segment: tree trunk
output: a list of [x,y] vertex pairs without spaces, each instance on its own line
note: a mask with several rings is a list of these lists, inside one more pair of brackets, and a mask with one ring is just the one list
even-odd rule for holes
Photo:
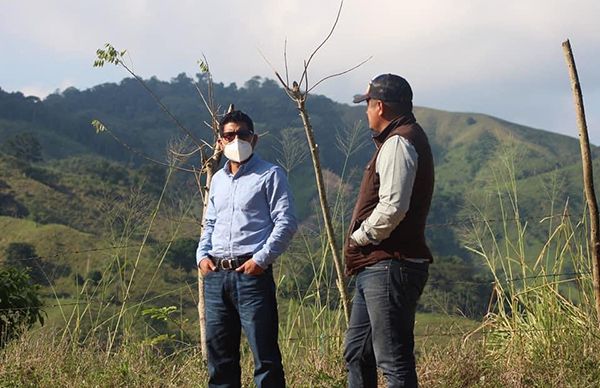
[[579,132],[581,153],[583,168],[583,177],[584,187],[590,218],[590,225],[591,229],[590,244],[592,256],[593,287],[595,299],[595,304],[599,326],[600,324],[600,238],[598,225],[599,223],[599,216],[593,181],[593,171],[589,140],[582,94],[574,59],[569,40],[566,40],[562,45],[568,68],[573,92]]
[[344,279],[343,269],[336,242],[325,190],[318,150],[318,145],[315,143],[313,131],[309,118],[305,108],[305,100],[302,98],[295,99],[304,127],[306,136],[308,141],[316,179],[321,208],[326,230],[328,240],[337,276],[336,283],[339,291],[345,318],[347,324],[349,321],[350,313],[348,296]]
[[[199,318],[200,342],[201,352],[203,361],[207,361],[206,329],[204,286],[203,277],[199,269],[197,270],[198,286],[198,306],[197,304]],[[212,179],[219,162],[220,157],[220,153],[215,151],[206,165],[206,184],[199,189],[203,191],[203,208],[200,232],[200,235],[202,235],[204,223],[204,219],[209,199],[209,192]],[[213,150],[217,149],[216,144],[214,145]]]

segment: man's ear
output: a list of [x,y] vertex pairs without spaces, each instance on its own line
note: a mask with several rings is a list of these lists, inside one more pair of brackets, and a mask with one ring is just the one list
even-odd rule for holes
[[252,148],[254,149],[256,145],[257,144],[259,139],[258,135],[254,134],[251,141]]
[[379,117],[385,117],[383,116],[387,113],[385,104],[381,100],[377,100],[376,102],[377,106],[377,112]]
[[222,151],[224,150],[224,145],[221,137],[220,136],[217,140],[217,150]]

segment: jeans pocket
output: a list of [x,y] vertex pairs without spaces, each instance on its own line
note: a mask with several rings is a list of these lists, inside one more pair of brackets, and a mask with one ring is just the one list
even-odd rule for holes
[[207,273],[202,275],[203,278],[206,279],[215,275],[217,271],[208,271]]
[[402,282],[404,291],[408,298],[416,303],[423,291],[428,278],[428,272],[421,270],[412,268],[408,268],[404,267],[402,270]]

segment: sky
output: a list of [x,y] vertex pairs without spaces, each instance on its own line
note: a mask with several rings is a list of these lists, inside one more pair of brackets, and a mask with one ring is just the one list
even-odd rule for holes
[[[323,77],[344,71],[371,57],[367,63],[346,74],[326,80],[313,91],[350,105],[352,96],[364,92],[370,79],[381,73],[394,73],[404,76],[412,85],[415,105],[450,111],[482,113],[520,124],[577,137],[578,133],[571,86],[561,43],[569,38],[573,49],[584,98],[589,135],[593,144],[600,144],[600,0],[455,0],[451,1],[345,0],[338,24],[332,36],[310,62],[309,81],[314,84]],[[240,86],[254,76],[274,78],[272,67],[285,74],[284,51],[287,57],[290,80],[300,78],[303,63],[328,34],[334,22],[340,3],[336,0],[185,0],[169,1],[147,0],[47,0],[0,0],[0,89],[41,97],[72,86],[81,89],[108,82],[118,82],[128,75],[121,67],[92,68],[96,50],[108,42],[120,50],[126,49],[134,71],[145,78],[155,76],[166,82],[184,71],[190,77],[199,72],[197,60],[206,57],[215,81]]]

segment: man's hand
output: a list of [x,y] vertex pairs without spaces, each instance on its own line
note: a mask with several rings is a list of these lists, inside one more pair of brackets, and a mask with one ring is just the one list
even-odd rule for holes
[[200,262],[198,266],[199,269],[202,275],[202,276],[206,276],[209,272],[214,272],[216,269],[216,267],[210,258],[206,257],[200,261]]
[[262,274],[265,270],[257,264],[253,259],[249,259],[239,267],[236,270],[236,272],[240,272],[248,275],[252,275],[256,276]]

